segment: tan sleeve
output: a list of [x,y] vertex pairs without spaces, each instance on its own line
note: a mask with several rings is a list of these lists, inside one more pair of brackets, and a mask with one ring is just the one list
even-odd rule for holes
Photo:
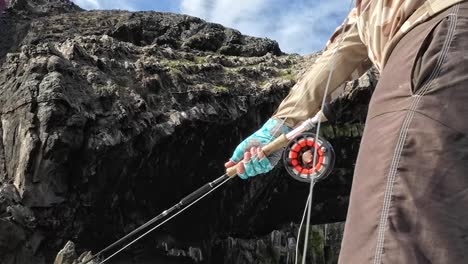
[[[286,124],[291,127],[294,127],[303,121],[315,115],[319,110],[321,105],[330,71],[333,66],[328,95],[330,94],[345,82],[352,80],[357,78],[367,71],[371,65],[367,56],[367,48],[362,42],[358,33],[357,26],[354,20],[351,25],[348,18],[332,37],[327,45],[326,49],[304,76],[292,89],[289,94],[282,102],[279,107],[273,115],[274,118],[279,118],[286,119]],[[337,61],[332,64],[332,59]]]

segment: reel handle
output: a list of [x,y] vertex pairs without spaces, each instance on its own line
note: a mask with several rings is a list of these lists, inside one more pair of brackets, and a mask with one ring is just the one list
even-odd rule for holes
[[[272,153],[277,151],[280,150],[288,145],[289,141],[286,136],[285,134],[282,134],[273,141],[266,145],[262,147],[262,150],[266,156],[268,156]],[[233,177],[237,176],[237,170],[238,164],[226,169],[226,173],[229,177]]]

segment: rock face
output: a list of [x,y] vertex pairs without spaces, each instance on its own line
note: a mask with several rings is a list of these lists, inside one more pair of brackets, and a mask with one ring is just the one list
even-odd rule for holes
[[77,264],[81,263],[98,264],[97,260],[93,260],[90,252],[86,252],[82,253],[78,258],[76,251],[74,242],[69,241],[62,250],[60,250],[55,259],[54,264]]
[[[76,242],[78,251],[91,250],[96,251],[132,230],[173,204],[196,188],[222,174],[224,162],[236,144],[264,122],[291,88],[304,66],[315,58],[283,54],[275,41],[240,35],[238,31],[188,16],[154,12],[84,11],[67,0],[17,0],[10,3],[0,18],[0,183],[0,258],[4,264],[51,263],[59,249],[69,240]],[[236,240],[236,253],[258,249],[248,245],[266,244],[270,233],[299,220],[309,187],[289,178],[280,166],[271,173],[246,182],[234,180],[123,254],[120,263],[143,263],[158,260],[162,263],[240,263],[241,254],[228,254]],[[376,78],[372,74],[347,85],[347,91],[334,102],[343,114],[336,124],[324,127],[324,135],[332,141],[339,156],[334,174],[318,186],[314,198],[313,222],[317,224],[344,220],[353,165],[365,117],[367,102]],[[74,245],[69,243],[56,261],[64,264],[76,260]],[[255,258],[261,258],[277,260],[266,251],[259,251]],[[292,230],[287,228],[282,231],[292,237]]]
[[[275,230],[263,238],[245,239],[229,237],[217,242],[214,249],[213,263],[245,264],[252,263],[266,264],[267,263],[273,263],[294,264],[296,257],[296,241],[298,230],[298,225],[291,225],[280,230]],[[338,259],[339,247],[341,241],[344,228],[344,223],[337,223],[333,224],[328,224],[313,226],[310,231],[309,242],[310,247],[307,253],[307,263],[324,264],[328,264],[337,263]],[[302,253],[303,246],[300,242],[298,252],[298,263],[302,258]],[[303,239],[304,232],[302,232],[301,239]]]

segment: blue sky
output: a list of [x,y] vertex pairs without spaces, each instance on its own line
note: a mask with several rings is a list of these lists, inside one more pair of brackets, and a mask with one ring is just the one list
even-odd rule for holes
[[277,41],[284,52],[293,53],[308,54],[322,49],[329,37],[335,29],[344,19],[349,10],[350,2],[341,0],[71,0],[82,7],[86,9],[122,9],[134,11],[150,10],[168,12],[181,13],[199,17],[208,21],[217,23],[240,30],[243,34],[273,39]]

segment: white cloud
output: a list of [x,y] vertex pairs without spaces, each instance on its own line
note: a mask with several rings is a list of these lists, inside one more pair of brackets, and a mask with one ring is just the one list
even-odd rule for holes
[[214,0],[193,0],[189,1],[181,1],[181,9],[183,13],[189,14],[196,17],[205,18],[210,16],[209,12],[213,9],[213,4]]
[[73,2],[79,6],[84,9],[90,10],[95,9],[106,9],[104,10],[116,9],[134,11],[138,8],[135,8],[133,1],[123,0],[72,0]]
[[239,0],[235,1],[229,0],[182,0],[180,8],[182,13],[184,13],[202,18],[209,21],[219,23],[239,30],[244,34],[271,38],[278,41],[282,50],[287,52],[308,53],[322,49],[336,26],[344,19],[349,8],[349,4],[342,0],[330,0],[326,1],[318,0]]
[[99,1],[97,0],[72,0],[73,2],[82,8],[85,9],[89,10],[90,9],[102,9],[102,8]]

